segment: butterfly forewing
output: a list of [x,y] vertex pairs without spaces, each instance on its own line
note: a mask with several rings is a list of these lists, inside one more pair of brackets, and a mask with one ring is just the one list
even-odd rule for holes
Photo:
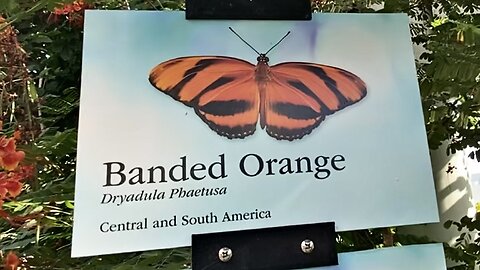
[[203,90],[212,85],[219,80],[231,77],[237,73],[253,72],[254,66],[248,62],[234,58],[211,56],[194,56],[192,57],[183,57],[170,60],[157,65],[150,73],[150,82],[158,89],[173,97],[175,99],[187,103],[200,95]]
[[256,124],[259,112],[259,94],[254,78],[255,66],[245,61],[229,57],[207,56],[196,56],[192,57],[185,57],[169,60],[158,65],[150,72],[150,82],[158,89],[189,106],[193,107],[202,120],[212,129],[221,135],[230,138],[242,138],[251,134],[255,131]]
[[354,74],[338,68],[329,66],[309,63],[298,63],[290,62],[276,65],[270,68],[270,77],[266,85],[265,94],[265,111],[260,113],[265,114],[266,124],[266,130],[269,135],[278,139],[285,139],[290,140],[299,139],[308,134],[321,123],[326,116],[357,102],[366,95],[366,87],[364,82]]
[[326,106],[322,109],[322,113],[328,114],[342,109],[361,100],[367,93],[365,83],[359,77],[352,73],[336,67],[310,63],[290,62],[288,63],[282,63],[271,67],[272,73],[280,80],[284,83],[290,85],[316,99],[320,104]]

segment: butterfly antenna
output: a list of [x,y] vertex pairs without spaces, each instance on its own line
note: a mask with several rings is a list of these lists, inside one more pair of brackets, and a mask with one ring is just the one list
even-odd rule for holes
[[290,31],[288,31],[279,41],[268,50],[265,54],[266,55],[274,48],[284,40],[290,33]]
[[238,34],[230,27],[228,28],[238,37],[247,45],[259,55],[261,55],[261,53],[260,53],[252,46],[246,41]]

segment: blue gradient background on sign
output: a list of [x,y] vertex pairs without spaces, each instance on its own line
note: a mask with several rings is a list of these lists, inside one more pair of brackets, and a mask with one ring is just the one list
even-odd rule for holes
[[425,245],[405,246],[401,247],[377,249],[357,252],[343,253],[339,253],[339,265],[337,266],[315,268],[311,269],[326,270],[445,270],[446,266],[442,244],[427,244]]
[[[78,256],[173,247],[190,245],[190,234],[199,233],[331,221],[336,221],[338,231],[438,221],[435,196],[409,33],[407,15],[316,14],[312,21],[187,21],[180,12],[88,11],[86,15],[75,203],[75,217],[73,255]],[[291,61],[303,61],[331,65],[353,72],[366,82],[368,89],[367,97],[356,104],[327,117],[323,123],[302,139],[291,142],[275,140],[258,127],[255,134],[242,140],[230,140],[215,133],[188,107],[152,87],[148,81],[148,74],[155,65],[176,57],[196,55],[222,55],[243,59],[255,64],[257,55],[227,28],[231,27],[260,52],[266,51],[289,30],[290,35],[269,54],[270,65]],[[181,183],[103,188],[105,180],[105,162],[122,160],[128,168],[139,166],[146,168],[159,165],[169,167],[178,163],[181,156],[187,155],[189,164],[215,162],[223,152],[226,158],[228,178],[221,180],[188,181]],[[310,174],[245,177],[238,169],[238,160],[247,153],[256,153],[266,159],[341,154],[346,157],[346,170],[332,174],[327,180],[317,180]],[[272,211],[272,219],[163,229],[106,234],[99,233],[98,226],[103,221],[115,222],[134,221],[147,217],[151,220],[186,215],[204,215],[214,213],[249,211],[267,209]],[[181,186],[185,188],[229,187],[226,196],[132,203],[120,206],[100,204],[103,193],[124,194],[157,189],[166,191]],[[92,247],[90,242],[92,238],[100,241]]]

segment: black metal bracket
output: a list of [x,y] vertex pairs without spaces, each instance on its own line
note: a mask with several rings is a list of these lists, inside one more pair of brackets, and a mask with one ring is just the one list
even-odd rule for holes
[[217,19],[240,20],[311,20],[312,17],[310,0],[186,0],[186,19]]
[[237,231],[192,235],[192,270],[261,270],[276,270],[293,269],[337,265],[338,260],[335,242],[335,222],[310,224]]

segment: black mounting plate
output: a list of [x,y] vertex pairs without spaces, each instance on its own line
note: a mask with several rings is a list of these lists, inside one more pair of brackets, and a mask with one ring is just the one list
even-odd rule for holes
[[[338,261],[335,238],[336,238],[334,222],[299,225],[248,230],[213,233],[192,235],[192,264],[193,270],[235,270],[239,269],[258,270],[273,270],[294,269],[324,266],[337,265]],[[232,249],[232,258],[227,262],[221,262],[217,254],[224,246]],[[310,253],[302,253],[301,244],[306,238],[314,242],[314,250]]]
[[186,19],[216,19],[239,20],[311,20],[312,17],[310,0],[186,0]]

